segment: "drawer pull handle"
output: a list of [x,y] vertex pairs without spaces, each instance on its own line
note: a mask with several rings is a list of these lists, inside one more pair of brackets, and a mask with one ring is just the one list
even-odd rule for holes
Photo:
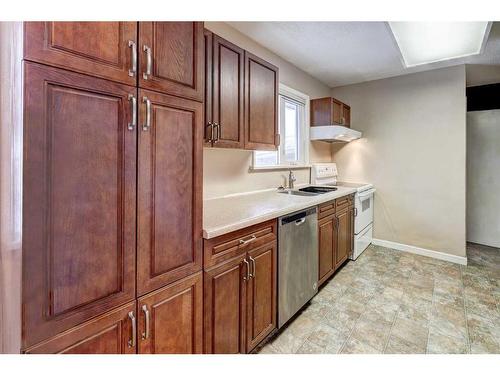
[[239,242],[241,245],[245,245],[257,239],[258,238],[254,235],[253,235],[248,239],[246,240],[240,239]]

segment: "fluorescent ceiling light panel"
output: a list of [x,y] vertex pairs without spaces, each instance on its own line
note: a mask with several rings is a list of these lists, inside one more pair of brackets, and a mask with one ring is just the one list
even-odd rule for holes
[[389,22],[390,27],[401,52],[405,65],[409,67],[473,55],[481,53],[491,27],[490,22]]

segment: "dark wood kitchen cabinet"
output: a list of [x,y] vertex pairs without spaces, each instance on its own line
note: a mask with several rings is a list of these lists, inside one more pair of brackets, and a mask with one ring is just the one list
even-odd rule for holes
[[202,271],[151,293],[138,299],[138,319],[137,323],[138,335],[138,354],[202,354],[202,333],[203,325],[202,314],[203,304]]
[[276,150],[280,142],[278,131],[278,105],[279,87],[278,68],[262,59],[246,51],[245,52],[245,149],[256,150]]
[[339,125],[347,127],[350,127],[351,117],[351,110],[350,106],[332,97],[312,99],[310,102],[310,125],[313,126]]
[[206,83],[207,88],[212,91],[207,92],[207,99],[205,105],[205,120],[206,138],[214,147],[235,148],[244,148],[244,50],[222,38],[206,30],[206,64],[207,68]]
[[205,145],[214,147],[256,150],[276,150],[279,144],[278,125],[278,103],[279,85],[278,68],[232,43],[205,29],[205,70],[206,74],[205,109]]
[[353,250],[354,240],[354,218],[353,195],[338,198],[334,201],[325,203],[319,206],[318,213],[319,265],[318,284],[321,285],[348,259],[350,254]]
[[333,273],[335,269],[335,251],[337,238],[336,233],[336,225],[335,214],[318,220],[318,230],[319,252],[319,285],[323,284]]
[[139,70],[139,87],[202,102],[204,97],[204,47],[203,22],[139,22],[139,39],[138,48]]
[[337,244],[335,254],[335,268],[339,267],[347,260],[349,255],[351,251],[351,215],[352,209],[349,208],[340,212],[336,213],[337,227]]
[[233,354],[245,352],[245,340],[244,332],[246,324],[245,312],[246,298],[246,287],[245,282],[248,264],[243,262],[246,258],[246,253],[204,272],[204,341],[205,343],[204,352],[210,354]]
[[133,55],[137,46],[137,22],[25,22],[24,27],[24,59],[119,82],[135,86],[136,82],[136,72]]
[[137,285],[137,295],[142,295],[200,270],[202,266],[202,155],[203,130],[202,126],[203,104],[193,101],[140,89],[138,98],[139,106],[138,177],[138,188]]
[[[204,275],[205,353],[217,353],[222,354],[247,353],[251,351],[269,334],[276,328],[277,255],[276,228],[276,220],[257,225],[209,240],[205,240],[206,246],[212,249],[218,249],[219,254],[237,254],[228,260],[223,256],[213,266],[206,269]],[[267,232],[270,226],[272,232]]]
[[25,62],[23,208],[23,349],[28,347],[127,302],[135,299],[136,183],[136,132],[127,127],[132,121],[129,98],[137,96],[135,88],[105,80],[28,62]]
[[276,241],[266,245],[248,252],[248,257],[250,264],[250,278],[247,284],[247,309],[246,350],[248,353],[254,348],[268,335],[276,328],[276,307],[277,293],[276,289],[277,265],[277,246]]
[[132,318],[135,318],[136,310],[136,305],[134,301],[128,304],[89,321],[30,348],[24,353],[31,354],[133,354],[136,352],[136,346],[132,343],[133,335]]
[[[202,238],[203,58],[202,23],[156,23],[155,65],[155,75],[165,81],[157,80],[153,91],[139,88],[136,80],[126,85],[98,64],[104,64],[91,33],[103,33],[101,43],[117,44],[112,23],[53,23],[51,34],[64,51],[64,58],[52,50],[41,63],[24,60],[23,226],[21,279],[22,299],[17,329],[22,334],[12,346],[15,351],[35,353],[199,353],[203,350],[202,311],[203,305]],[[97,67],[77,59],[95,52]],[[29,38],[36,24],[27,23],[23,37]],[[146,310],[150,330],[147,338],[141,336],[146,325]],[[167,56],[176,58],[177,67],[168,65]],[[38,59],[29,47],[24,56]],[[129,23],[117,23],[122,33]]]

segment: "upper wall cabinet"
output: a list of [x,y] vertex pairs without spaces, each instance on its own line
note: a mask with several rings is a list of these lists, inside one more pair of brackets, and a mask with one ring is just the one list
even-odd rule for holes
[[204,91],[204,81],[203,77],[204,61],[203,22],[139,22],[139,39],[138,50],[139,62],[139,87],[198,101],[203,101]]
[[348,105],[332,97],[326,97],[324,98],[312,99],[310,103],[311,119],[311,126],[339,125],[343,126],[350,127],[351,109]]
[[205,96],[205,145],[217,147],[256,150],[276,150],[279,141],[277,130],[278,72],[278,68],[205,29],[205,71],[206,75]]
[[278,68],[248,52],[245,52],[245,143],[245,149],[256,150],[275,150],[279,144],[278,125]]
[[207,50],[211,57],[209,62],[208,54],[206,59],[207,71],[207,87],[211,89],[209,97],[205,104],[206,112],[206,139],[212,139],[215,147],[244,148],[244,101],[243,97],[244,83],[244,50],[216,35],[207,32],[206,42],[208,46]]
[[24,55],[26,59],[115,81],[135,86],[137,66],[135,57],[137,32],[137,22],[25,22],[25,36]]

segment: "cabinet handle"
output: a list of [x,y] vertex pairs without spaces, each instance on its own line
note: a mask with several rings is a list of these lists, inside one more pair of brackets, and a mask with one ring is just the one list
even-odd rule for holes
[[143,48],[143,50],[146,54],[146,70],[143,74],[143,79],[146,80],[148,79],[148,76],[152,74],[152,55],[151,48],[146,45],[144,45]]
[[250,277],[255,278],[256,270],[255,264],[255,260],[250,256],[249,255],[249,259],[252,265],[252,270],[249,276]]
[[245,245],[257,239],[258,238],[254,235],[252,235],[249,239],[245,240],[241,239],[239,241],[240,245]]
[[142,340],[145,340],[149,338],[150,326],[150,314],[146,304],[142,306],[142,311],[144,312],[145,318],[145,332],[142,333]]
[[207,141],[211,143],[213,143],[214,135],[214,127],[212,122],[208,122],[207,128],[210,128],[210,131],[208,133],[209,135]]
[[249,262],[245,259],[244,258],[243,263],[245,263],[246,269],[246,276],[243,277],[244,282],[245,281],[248,281],[250,277]]
[[137,101],[136,97],[132,94],[128,94],[128,99],[131,105],[131,113],[132,121],[128,123],[128,130],[132,131],[135,129],[137,122]]
[[128,346],[131,347],[135,347],[136,339],[137,332],[136,319],[133,312],[129,312],[128,315],[128,316],[131,321],[132,327],[132,336],[130,340],[128,342]]
[[128,43],[128,47],[131,48],[131,68],[128,73],[131,77],[135,76],[137,71],[137,46],[135,42],[131,40],[129,40]]
[[358,210],[355,206],[354,211],[354,217],[357,217],[358,213]]
[[147,97],[143,97],[143,103],[147,104],[146,105],[146,120],[142,127],[143,132],[144,131],[148,131],[150,129],[151,125],[151,102]]
[[217,143],[220,139],[220,133],[221,125],[218,123],[214,123],[214,127],[216,131],[215,132],[215,137],[213,143]]

